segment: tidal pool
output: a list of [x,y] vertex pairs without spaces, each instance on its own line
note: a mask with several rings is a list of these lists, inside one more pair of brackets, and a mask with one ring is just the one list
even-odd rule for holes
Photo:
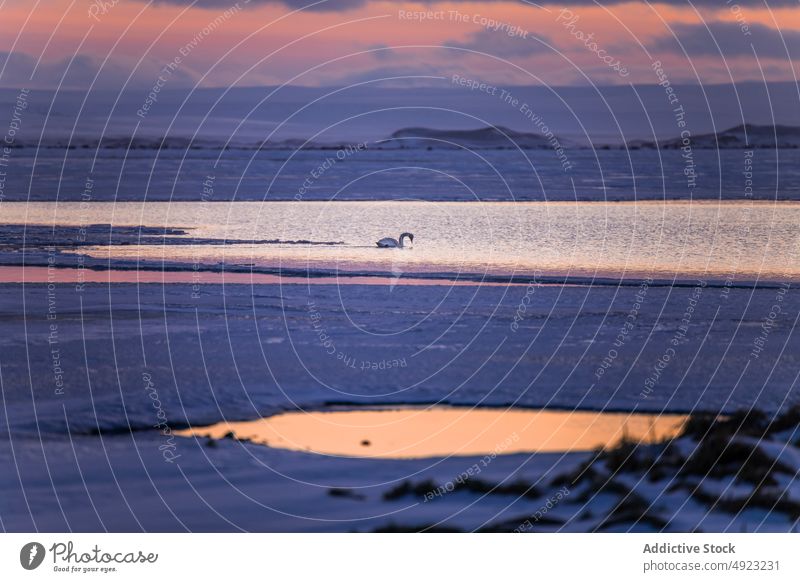
[[579,411],[478,408],[435,406],[380,409],[337,410],[305,412],[301,411],[284,413],[252,421],[228,422],[176,431],[179,436],[208,437],[214,439],[228,437],[276,448],[309,452],[327,455],[391,459],[545,452],[575,452],[614,447],[623,439],[647,443],[657,442],[676,436],[686,421],[686,415]]

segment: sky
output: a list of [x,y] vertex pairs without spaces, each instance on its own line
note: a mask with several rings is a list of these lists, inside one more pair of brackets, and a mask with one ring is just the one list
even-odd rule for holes
[[457,74],[480,91],[482,86],[525,85],[571,86],[676,83],[714,84],[747,81],[796,81],[800,56],[800,9],[797,0],[715,0],[654,2],[577,1],[566,4],[470,1],[413,3],[360,0],[297,1],[249,0],[159,0],[0,0],[0,87],[95,89],[275,86],[285,83],[309,87],[344,86],[383,79],[388,86],[438,85]]

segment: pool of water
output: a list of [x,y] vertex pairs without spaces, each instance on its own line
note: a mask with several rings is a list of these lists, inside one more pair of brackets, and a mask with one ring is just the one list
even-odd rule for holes
[[204,427],[197,427],[175,432],[181,436],[239,439],[276,448],[310,452],[327,455],[394,459],[455,456],[475,456],[541,452],[576,452],[612,447],[624,439],[639,442],[652,443],[676,436],[686,422],[686,416],[674,414],[646,414],[520,409],[496,409],[437,406],[426,408],[369,409],[286,413],[252,421],[238,422],[223,422]]

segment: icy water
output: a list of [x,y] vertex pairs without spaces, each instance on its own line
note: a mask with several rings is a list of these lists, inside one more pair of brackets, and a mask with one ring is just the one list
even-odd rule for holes
[[229,422],[177,431],[177,435],[237,439],[284,449],[308,451],[327,455],[378,458],[421,458],[430,457],[495,455],[538,452],[572,452],[611,448],[622,440],[653,443],[676,436],[685,424],[687,416],[541,410],[510,410],[439,406],[434,407],[301,412],[286,413],[259,420],[243,422]]
[[[385,201],[287,202],[133,202],[81,204],[72,202],[4,203],[0,211],[6,232],[3,262],[17,264],[24,245],[30,265],[45,244],[53,242],[62,254],[55,264],[67,267],[76,254],[87,255],[112,267],[117,264],[154,264],[180,270],[216,269],[297,270],[329,273],[383,273],[396,278],[412,273],[444,273],[461,276],[503,275],[635,278],[689,278],[794,280],[800,277],[800,202],[731,201],[609,202],[453,202]],[[376,248],[375,241],[386,236],[396,237],[404,230],[415,234],[413,248],[390,250]],[[149,227],[147,237],[134,227]],[[85,234],[88,225],[93,225],[92,237]]]
[[79,201],[90,197],[92,201],[197,201],[201,199],[251,201],[399,200],[403,199],[449,201],[616,201],[694,199],[732,200],[748,197],[761,200],[800,200],[800,149],[695,150],[690,163],[696,177],[691,181],[686,177],[687,161],[679,150],[611,150],[570,149],[567,153],[571,168],[566,172],[553,150],[382,150],[372,143],[352,156],[329,150],[260,150],[202,150],[48,149],[27,148],[16,150],[6,178],[4,195],[7,201]]

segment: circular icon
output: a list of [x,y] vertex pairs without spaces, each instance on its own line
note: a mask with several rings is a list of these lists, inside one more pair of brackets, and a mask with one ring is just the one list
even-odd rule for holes
[[20,562],[23,568],[27,570],[33,570],[40,566],[45,557],[45,549],[43,545],[37,542],[30,542],[23,546],[20,552]]

